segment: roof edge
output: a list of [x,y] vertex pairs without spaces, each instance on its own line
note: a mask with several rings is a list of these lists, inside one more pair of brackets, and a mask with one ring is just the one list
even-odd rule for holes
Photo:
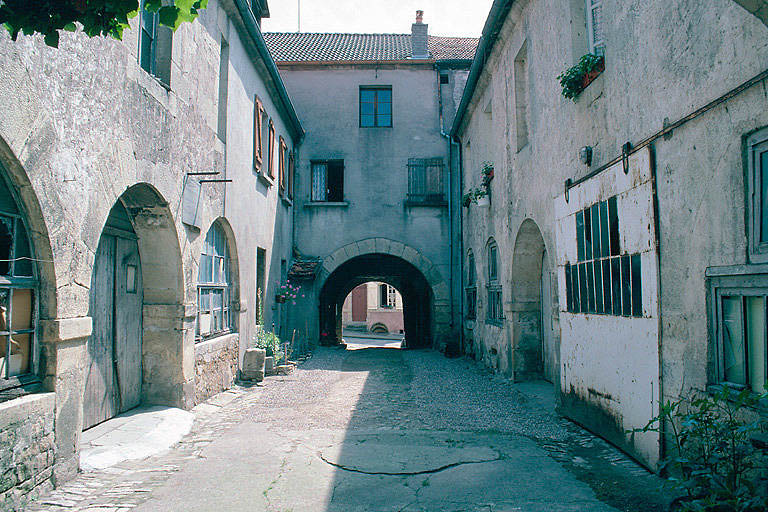
[[515,0],[494,0],[485,23],[480,40],[478,44],[467,81],[450,133],[452,137],[457,137],[459,129],[464,119],[470,101],[475,91],[479,78],[483,71],[488,57],[496,44],[501,28],[507,17]]
[[245,0],[232,0],[236,6],[241,18],[243,19],[246,29],[253,40],[259,55],[262,59],[277,89],[282,104],[288,116],[294,132],[294,136],[298,143],[304,136],[305,132],[302,126],[295,109],[288,94],[283,81],[276,65],[267,47],[260,29],[252,12],[248,6]]

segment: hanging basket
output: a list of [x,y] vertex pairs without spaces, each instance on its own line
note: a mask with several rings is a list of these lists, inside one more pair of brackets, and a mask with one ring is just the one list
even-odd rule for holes
[[487,195],[480,197],[477,199],[477,203],[478,207],[486,207],[490,206],[490,197]]

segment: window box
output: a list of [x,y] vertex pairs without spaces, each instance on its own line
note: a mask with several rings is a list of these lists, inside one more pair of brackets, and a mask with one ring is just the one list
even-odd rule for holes
[[557,77],[560,82],[562,89],[562,95],[566,98],[575,100],[587,86],[595,80],[605,69],[605,64],[603,56],[590,53],[582,56],[578,63],[572,67],[566,70]]

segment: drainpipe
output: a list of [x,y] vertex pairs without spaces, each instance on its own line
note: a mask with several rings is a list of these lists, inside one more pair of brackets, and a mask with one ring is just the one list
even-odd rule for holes
[[443,108],[442,89],[440,81],[440,67],[435,63],[436,79],[436,84],[438,96],[438,109],[440,134],[448,140],[448,159],[449,181],[448,206],[449,222],[449,278],[450,288],[449,292],[450,302],[450,328],[452,334],[454,327],[454,279],[453,275],[454,249],[453,223],[454,225],[453,212],[453,182],[452,163],[452,143],[449,135],[445,133],[443,122]]

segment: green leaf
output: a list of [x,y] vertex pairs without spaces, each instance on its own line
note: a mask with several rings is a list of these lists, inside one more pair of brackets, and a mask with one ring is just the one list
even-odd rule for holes
[[75,32],[77,29],[77,27],[75,23],[71,22],[66,24],[62,27],[63,29],[64,30],[70,32]]
[[51,47],[58,48],[59,38],[59,32],[54,30],[45,34],[44,39],[46,45]]
[[179,8],[174,6],[163,6],[158,12],[159,20],[161,24],[172,28],[175,30],[177,27],[177,21],[179,18]]

